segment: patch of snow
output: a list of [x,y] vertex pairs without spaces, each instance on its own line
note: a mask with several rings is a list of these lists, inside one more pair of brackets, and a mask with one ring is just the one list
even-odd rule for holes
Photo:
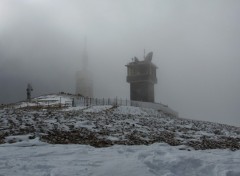
[[[5,140],[7,143],[0,145],[0,147],[10,147],[10,146],[13,147],[13,146],[18,147],[25,147],[38,146],[47,145],[47,143],[42,142],[38,139],[40,138],[38,137],[35,138],[33,135],[27,134],[29,135],[24,135],[10,136],[6,137]],[[0,149],[1,151],[1,148]]]
[[120,106],[118,107],[114,110],[115,115],[116,114],[119,114],[130,115],[128,114],[133,115],[147,115],[147,113],[140,108],[138,107],[124,106]]
[[106,105],[102,106],[91,106],[88,108],[83,111],[85,112],[90,112],[97,113],[111,108],[113,106],[109,105]]
[[85,106],[79,106],[75,107],[68,107],[62,110],[63,111],[77,111],[82,110],[88,108]]
[[82,127],[89,129],[91,129],[96,126],[90,121],[84,120],[86,121],[77,121],[74,126],[74,128],[77,128],[75,129],[80,128],[84,128]]
[[30,176],[34,175],[38,176],[47,175],[55,176],[82,175],[109,176],[122,176],[126,175],[137,176],[141,175],[148,176],[153,176],[157,175],[166,176],[204,176],[208,175],[215,176],[235,176],[240,175],[240,151],[233,152],[228,150],[216,150],[192,151],[180,150],[176,147],[173,147],[163,143],[158,143],[147,146],[120,146],[118,145],[106,148],[96,148],[84,145],[53,145],[42,143],[37,138],[32,140],[28,140],[12,144],[4,144],[0,145],[0,175],[9,176]]

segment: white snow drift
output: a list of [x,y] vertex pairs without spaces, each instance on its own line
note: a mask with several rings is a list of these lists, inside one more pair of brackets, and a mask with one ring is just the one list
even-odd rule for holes
[[220,150],[191,151],[179,150],[179,147],[173,147],[163,143],[158,143],[148,146],[121,146],[117,145],[109,148],[96,148],[85,145],[52,145],[41,142],[37,139],[27,140],[26,136],[22,136],[23,141],[12,144],[4,144],[0,145],[0,175],[3,176],[82,176],[91,176],[89,175],[99,176],[156,176],[154,175],[165,176],[240,176],[240,151]]

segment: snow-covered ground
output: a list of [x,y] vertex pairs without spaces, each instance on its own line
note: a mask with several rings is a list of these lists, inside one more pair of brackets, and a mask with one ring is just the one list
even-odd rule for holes
[[47,95],[33,99],[32,103],[23,102],[16,104],[11,107],[5,106],[0,107],[0,176],[85,176],[143,176],[152,176],[156,175],[163,176],[240,176],[240,128],[221,124],[172,117],[161,112],[151,109],[127,106],[81,106],[77,107],[59,106],[71,102],[72,97],[67,95]]
[[17,143],[0,145],[0,175],[3,176],[209,176],[240,176],[240,151],[220,150],[193,150],[189,151],[185,150],[178,150],[182,146],[174,147],[164,143],[157,143],[147,146],[142,145],[134,146],[125,146],[117,145],[105,148],[95,148],[88,145],[79,145],[75,144],[63,145],[53,145],[41,142],[36,138],[29,141],[28,136],[19,136],[17,137],[23,141]]
[[228,148],[232,150],[240,150],[240,128],[221,124],[184,119],[171,117],[152,109],[126,106],[112,107],[114,106],[83,106],[81,107],[69,107],[65,108],[47,107],[33,107],[8,109],[6,108],[0,109],[0,143],[5,143],[8,136],[17,135],[29,134],[36,137],[40,137],[41,140],[54,144],[88,144],[99,147],[103,147],[120,144],[125,145],[140,145],[145,144],[147,145],[158,142],[165,142],[171,145],[184,145],[198,149],[224,149]]
[[16,108],[32,107],[37,106],[46,106],[63,105],[71,105],[74,96],[65,94],[48,94],[50,95],[45,95],[37,97],[32,99],[31,102],[24,101],[16,103],[11,105],[11,107]]

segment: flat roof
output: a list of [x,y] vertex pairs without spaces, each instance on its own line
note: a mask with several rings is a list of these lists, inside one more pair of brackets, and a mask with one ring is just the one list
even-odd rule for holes
[[149,61],[148,61],[142,60],[144,61],[135,61],[131,62],[124,66],[131,67],[142,65],[150,65],[156,68],[158,68],[156,65]]

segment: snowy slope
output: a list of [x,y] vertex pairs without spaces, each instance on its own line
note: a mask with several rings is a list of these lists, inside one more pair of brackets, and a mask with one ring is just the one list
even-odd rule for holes
[[60,97],[53,95],[38,97],[30,104],[22,101],[22,104],[14,105],[14,108],[7,108],[4,106],[0,108],[0,176],[60,176],[79,175],[88,176],[92,175],[101,176],[122,176],[126,175],[137,176],[141,175],[148,176],[203,176],[207,175],[218,176],[240,176],[240,128],[221,124],[184,119],[168,116],[152,109],[148,109],[126,106],[115,107],[111,106],[67,107],[58,105],[72,100],[70,96]]
[[13,135],[30,134],[35,137],[39,137],[43,141],[54,144],[89,144],[96,147],[104,147],[118,144],[125,145],[139,145],[143,144],[147,145],[158,142],[164,142],[174,146],[181,145],[185,145],[188,151],[188,147],[196,149],[223,149],[228,148],[232,150],[240,150],[240,128],[221,124],[176,118],[167,116],[157,111],[150,109],[145,109],[136,107],[122,106],[117,107],[107,106],[91,106],[93,107],[59,108],[52,107],[36,108],[35,107],[8,109],[4,109],[0,110],[0,143],[6,143],[5,137]]
[[240,176],[240,151],[233,152],[228,150],[197,150],[188,151],[177,149],[180,147],[173,147],[163,143],[157,143],[147,146],[140,145],[136,146],[124,146],[116,145],[112,147],[102,148],[96,148],[86,145],[52,145],[41,142],[37,139],[27,140],[25,136],[21,136],[23,141],[12,144],[4,144],[0,145],[0,175],[9,176],[91,176],[89,175],[99,176],[171,176]]

